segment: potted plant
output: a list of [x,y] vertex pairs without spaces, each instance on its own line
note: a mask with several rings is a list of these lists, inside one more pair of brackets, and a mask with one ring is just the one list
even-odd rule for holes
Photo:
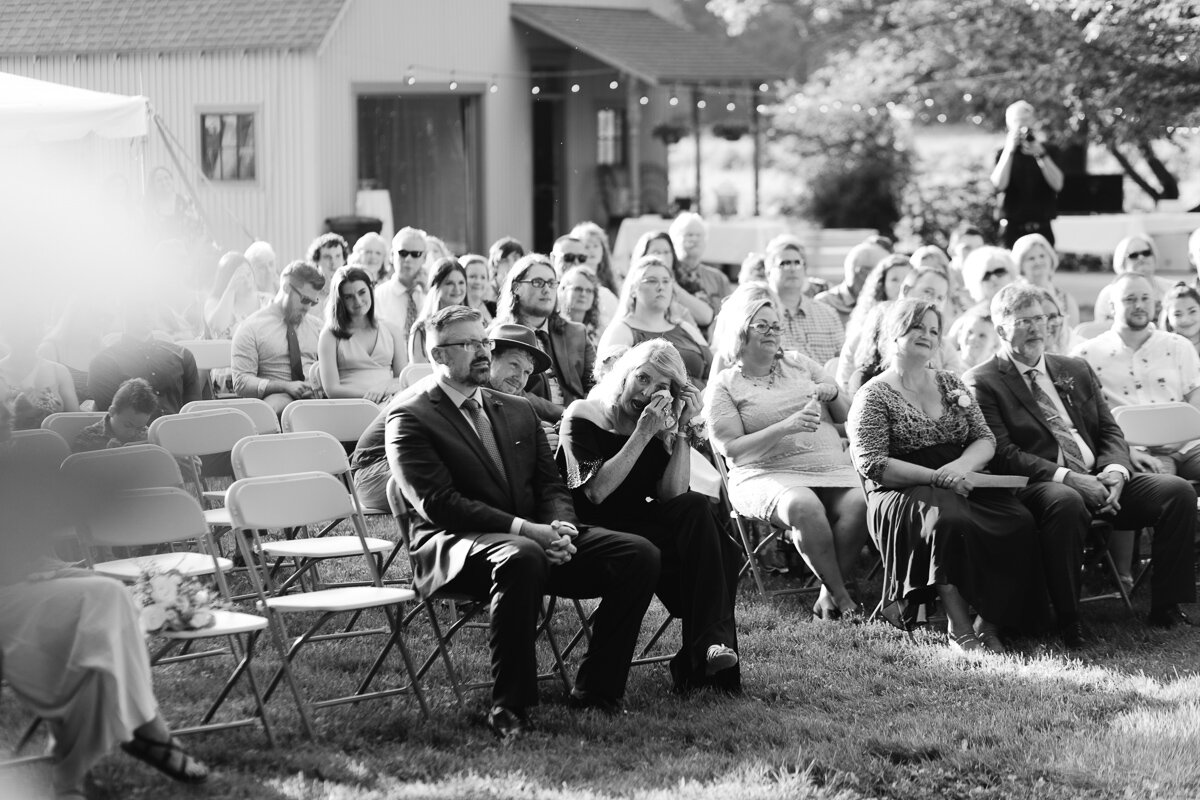
[[729,141],[736,141],[749,132],[749,125],[743,122],[731,121],[714,123],[712,130],[714,135]]
[[683,122],[672,120],[663,122],[655,126],[652,130],[652,135],[662,141],[667,146],[677,143],[690,133],[689,129]]

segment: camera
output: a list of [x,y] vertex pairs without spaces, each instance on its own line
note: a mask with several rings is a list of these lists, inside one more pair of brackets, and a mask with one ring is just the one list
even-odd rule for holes
[[1026,142],[1031,144],[1035,142],[1036,138],[1034,133],[1029,127],[1023,127],[1020,131],[1021,138]]

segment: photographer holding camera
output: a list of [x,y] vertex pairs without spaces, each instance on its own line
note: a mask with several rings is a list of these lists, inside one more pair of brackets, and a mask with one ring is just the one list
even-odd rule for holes
[[1057,194],[1062,190],[1064,179],[1061,169],[1053,162],[1044,143],[1036,137],[1034,107],[1024,100],[1011,104],[1005,112],[1007,136],[990,179],[998,190],[997,207],[1004,246],[1010,249],[1019,237],[1034,233],[1042,234],[1052,245],[1055,241],[1050,221],[1056,216]]

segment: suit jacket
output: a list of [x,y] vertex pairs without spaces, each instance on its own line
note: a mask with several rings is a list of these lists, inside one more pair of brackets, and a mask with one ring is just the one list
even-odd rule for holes
[[[1041,412],[1025,378],[1007,356],[998,355],[964,374],[964,382],[975,396],[986,421],[996,437],[996,451],[990,467],[993,472],[1027,476],[1032,481],[1050,481],[1059,467],[1058,460],[1059,446]],[[1098,377],[1085,360],[1065,356],[1046,354],[1046,371],[1053,383],[1068,385],[1060,395],[1075,428],[1095,456],[1094,472],[1109,465],[1118,464],[1132,472],[1128,446],[1106,403]]]
[[577,522],[570,495],[562,481],[537,416],[528,400],[483,388],[484,410],[490,420],[507,476],[506,481],[487,454],[480,439],[440,386],[436,385],[390,405],[386,427],[386,452],[404,497],[418,516],[413,525],[411,548],[415,587],[424,597],[459,574],[476,536],[486,533],[508,533],[515,517],[546,523],[554,519]]
[[[552,369],[564,394],[564,408],[577,399],[584,399],[594,384],[593,369],[596,354],[594,346],[588,338],[585,325],[561,318],[556,314],[547,322],[551,346]],[[546,399],[551,397],[542,375],[535,375],[527,388],[535,394]]]

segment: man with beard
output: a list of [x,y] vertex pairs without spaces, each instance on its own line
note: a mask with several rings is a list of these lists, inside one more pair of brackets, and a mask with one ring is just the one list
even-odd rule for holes
[[313,392],[305,377],[317,357],[317,342],[322,324],[307,312],[320,304],[320,292],[326,280],[315,266],[302,260],[288,265],[281,274],[279,291],[269,305],[244,320],[233,337],[231,367],[234,378],[234,389],[242,397],[263,398],[279,415],[292,400],[310,398]]
[[[999,354],[963,375],[997,441],[990,468],[994,473],[1027,476],[1030,482],[1016,494],[1039,522],[1039,538],[1047,585],[1064,643],[1073,648],[1086,643],[1079,617],[1079,582],[1083,544],[1094,514],[1121,530],[1154,526],[1150,624],[1162,628],[1191,623],[1178,604],[1195,602],[1194,543],[1196,494],[1188,482],[1175,476],[1132,472],[1129,448],[1108,407],[1098,376],[1084,360],[1045,353],[1047,315],[1040,289],[1028,285],[1009,284],[992,298],[991,313],[1001,345]],[[1130,282],[1142,305],[1140,280]]]
[[440,589],[490,599],[493,694],[487,725],[505,742],[522,736],[531,728],[527,710],[539,702],[535,645],[536,622],[545,594],[602,599],[592,622],[593,634],[568,701],[572,706],[614,710],[621,702],[640,625],[657,581],[660,560],[656,548],[646,539],[601,528],[580,526],[533,408],[526,400],[486,389],[491,370],[492,341],[486,336],[478,310],[458,305],[437,311],[426,323],[427,349],[436,384],[391,406],[386,429],[386,456],[405,499],[415,511],[411,551],[415,588],[423,598]]

